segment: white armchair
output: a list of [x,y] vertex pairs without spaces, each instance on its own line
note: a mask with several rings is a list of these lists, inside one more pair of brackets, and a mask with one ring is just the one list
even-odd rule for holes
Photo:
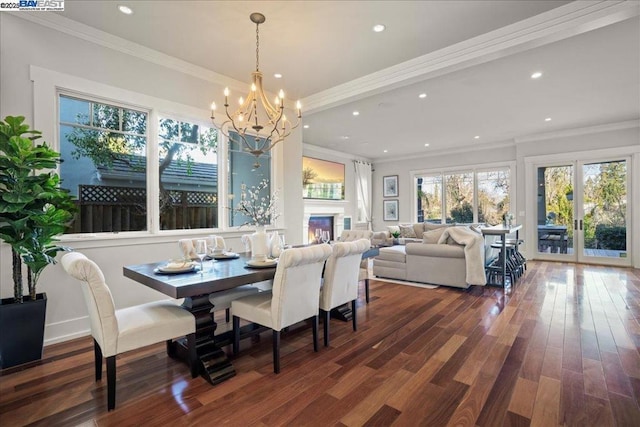
[[234,354],[239,354],[240,328],[239,324],[240,318],[273,329],[273,357],[274,371],[277,375],[280,371],[280,360],[279,356],[280,342],[280,331],[284,328],[307,319],[313,319],[313,331],[314,351],[317,351],[317,335],[320,292],[322,272],[325,261],[331,254],[331,248],[327,243],[300,248],[293,248],[284,250],[279,258],[271,292],[265,292],[234,300],[231,306],[233,317],[234,340],[233,347]]
[[178,337],[186,336],[192,378],[198,375],[198,365],[195,342],[195,319],[192,314],[172,301],[160,301],[116,310],[111,293],[105,282],[104,275],[98,266],[81,253],[71,252],[62,257],[61,263],[66,272],[72,277],[83,282],[82,289],[89,314],[91,325],[91,333],[94,339],[95,373],[96,382],[102,378],[102,357],[106,357],[107,370],[108,410],[115,409],[116,386],[116,355],[167,340],[167,351],[172,348],[171,340]]

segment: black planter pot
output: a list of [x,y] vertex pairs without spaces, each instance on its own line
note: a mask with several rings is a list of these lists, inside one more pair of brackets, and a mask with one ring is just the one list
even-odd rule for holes
[[13,298],[0,299],[0,327],[2,331],[0,335],[0,370],[38,360],[42,357],[46,306],[47,299],[45,293],[36,294],[36,300],[32,301],[26,295],[22,304],[15,303]]

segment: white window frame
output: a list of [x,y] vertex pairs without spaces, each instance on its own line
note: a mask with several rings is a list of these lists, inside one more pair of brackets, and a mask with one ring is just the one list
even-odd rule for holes
[[[473,207],[474,222],[478,223],[478,209],[477,194],[478,190],[477,175],[478,172],[484,172],[499,169],[509,169],[510,181],[510,189],[509,193],[510,203],[510,211],[514,213],[517,212],[516,205],[516,190],[517,186],[516,171],[516,161],[509,162],[489,163],[464,166],[462,165],[444,168],[438,168],[415,170],[409,172],[410,181],[413,189],[415,189],[417,184],[417,179],[425,175],[440,175],[443,177],[442,184],[442,189],[443,193],[441,198],[442,208],[442,219],[446,221],[446,201],[444,195],[444,191],[445,183],[444,176],[448,174],[465,173],[473,173],[473,179],[474,194]],[[417,197],[411,197],[412,222],[417,222]]]
[[[143,231],[87,233],[66,234],[62,237],[61,241],[85,240],[116,240],[157,236],[198,235],[209,233],[221,233],[238,231],[238,227],[230,227],[227,215],[228,141],[223,132],[219,132],[218,149],[218,227],[206,229],[172,230],[159,230],[158,185],[148,185],[158,181],[158,119],[162,116],[209,126],[210,110],[195,107],[66,74],[31,65],[30,70],[30,78],[33,82],[34,128],[41,130],[44,139],[53,149],[60,151],[59,132],[59,94],[87,100],[148,112],[147,167],[147,219],[148,229]],[[273,179],[280,174],[275,172],[283,154],[281,143],[271,153],[271,190],[279,188],[280,179]],[[278,202],[282,206],[282,196]],[[285,221],[282,217],[277,222]]]

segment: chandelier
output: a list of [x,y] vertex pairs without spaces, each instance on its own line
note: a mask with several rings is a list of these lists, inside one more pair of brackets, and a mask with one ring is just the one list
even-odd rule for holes
[[215,114],[216,106],[215,102],[211,104],[211,119],[216,127],[230,140],[228,131],[235,131],[241,139],[240,143],[246,151],[258,157],[268,151],[289,136],[292,130],[298,127],[302,116],[300,101],[296,103],[297,119],[295,125],[290,122],[284,113],[284,93],[281,89],[272,106],[265,93],[262,84],[262,74],[259,69],[259,25],[265,22],[265,16],[260,13],[251,13],[250,19],[256,26],[256,68],[252,75],[252,84],[246,99],[239,97],[239,108],[231,114],[229,110],[229,89],[225,88],[224,92],[225,100],[224,104],[226,119],[218,126],[215,121]]

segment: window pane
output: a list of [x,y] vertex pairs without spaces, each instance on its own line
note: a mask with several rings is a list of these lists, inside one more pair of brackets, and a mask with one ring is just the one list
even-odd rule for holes
[[[62,187],[67,189],[78,198],[79,209],[72,225],[72,233],[84,233],[145,230],[147,225],[146,188],[146,131],[147,113],[110,105],[95,103],[90,101],[60,96],[59,100],[60,122],[60,150],[63,161],[60,168]],[[130,127],[131,134],[120,130],[120,116],[126,113],[138,117]],[[93,120],[92,127],[82,117],[89,112]],[[77,126],[73,123],[81,123],[86,126]]]
[[93,117],[93,121],[92,126],[105,129],[121,130],[120,123],[120,116],[121,108],[104,104],[92,103]]
[[218,227],[217,134],[215,130],[192,123],[160,118],[159,129],[160,213],[160,226],[162,230],[213,228]]
[[417,204],[418,210],[418,222],[427,222],[442,223],[442,175],[435,175],[433,176],[426,176],[417,178],[418,194]]
[[445,175],[445,195],[447,223],[473,223],[473,172],[461,173]]
[[[269,151],[257,157],[243,150],[243,146],[238,142],[241,138],[236,134],[230,131],[231,140],[229,144],[229,194],[230,199],[229,206],[234,208],[240,200],[241,187],[244,183],[247,187],[258,186],[263,179],[267,180],[268,184],[267,188],[261,194],[265,196],[272,194],[271,181],[271,153]],[[231,210],[230,217],[230,225],[235,226],[240,226],[248,222],[251,219]]]
[[509,211],[510,207],[509,192],[510,182],[509,169],[502,169],[498,170],[481,172],[477,172],[478,191],[478,222],[496,225],[502,222],[503,215]]

